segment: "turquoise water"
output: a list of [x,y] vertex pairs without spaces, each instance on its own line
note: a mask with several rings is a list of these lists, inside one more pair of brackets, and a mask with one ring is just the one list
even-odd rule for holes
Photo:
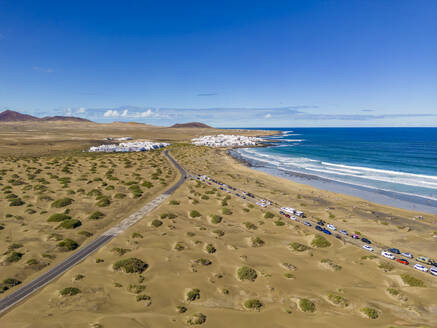
[[371,190],[384,191],[432,200],[433,204],[437,199],[437,128],[279,128],[273,129],[263,129],[282,131],[280,135],[269,137],[277,142],[268,147],[237,149],[236,154],[256,166],[285,173],[296,173],[321,178]]

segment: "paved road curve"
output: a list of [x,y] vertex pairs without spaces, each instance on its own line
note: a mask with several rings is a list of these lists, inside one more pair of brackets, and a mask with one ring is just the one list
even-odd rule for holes
[[108,242],[117,235],[125,230],[137,222],[163,202],[168,197],[185,182],[186,174],[184,169],[169,155],[167,151],[164,151],[164,155],[168,158],[181,174],[181,178],[170,188],[165,192],[147,204],[141,209],[124,220],[116,226],[110,229],[84,247],[81,248],[62,262],[40,276],[4,298],[0,299],[0,315],[13,306],[22,301],[26,298],[78,263],[82,261],[91,254]]

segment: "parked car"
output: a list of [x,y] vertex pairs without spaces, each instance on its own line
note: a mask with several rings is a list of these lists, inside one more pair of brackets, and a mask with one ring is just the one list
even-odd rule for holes
[[286,214],[282,211],[282,210],[278,212],[282,215]]
[[328,230],[325,228],[324,227],[322,231],[326,234],[331,235],[332,233]]
[[427,264],[430,264],[431,260],[428,258],[424,256],[420,256],[416,258],[416,261],[419,262]]
[[336,238],[341,240],[342,238],[342,236],[340,234],[336,234],[335,236]]
[[288,214],[284,214],[285,217],[290,218],[290,215]]
[[396,261],[400,263],[405,265],[409,265],[409,264],[408,260],[400,258],[396,259]]
[[331,224],[327,224],[327,228],[331,230],[335,230],[334,231],[338,229],[333,225]]
[[435,276],[437,276],[437,269],[435,268],[430,268],[430,273]]
[[364,243],[371,244],[371,241],[366,238],[363,238],[361,239]]
[[386,251],[382,251],[381,254],[382,256],[387,258],[393,260],[395,259],[394,255],[391,253]]
[[315,229],[319,231],[323,231],[323,228],[321,226],[317,225],[316,224]]
[[348,232],[347,231],[342,229],[341,231],[340,229],[340,233],[341,233],[347,236],[348,234]]
[[317,223],[318,225],[323,226],[325,225],[325,222],[323,220],[319,220]]
[[310,222],[306,221],[304,221],[303,224],[307,226],[311,227],[312,225]]
[[364,250],[365,248],[365,250],[373,252],[373,248],[372,247],[367,245],[363,245],[364,246],[362,246]]
[[413,257],[414,256],[410,253],[406,252],[402,252],[401,255],[403,255],[405,257],[412,259]]
[[353,234],[352,237],[354,239],[358,239],[359,241],[360,237],[356,234]]
[[414,268],[423,272],[427,272],[428,270],[429,269],[420,264],[416,264],[415,263]]
[[400,254],[400,253],[399,249],[393,248],[389,248],[388,251],[395,254]]

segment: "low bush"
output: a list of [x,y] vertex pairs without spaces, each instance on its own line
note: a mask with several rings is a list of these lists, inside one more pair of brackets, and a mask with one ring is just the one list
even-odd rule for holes
[[232,213],[233,212],[229,209],[224,207],[223,209],[222,207],[222,214],[225,215],[231,215]]
[[56,213],[58,214],[54,214],[50,215],[48,219],[47,218],[47,222],[60,222],[66,220],[70,220],[71,218],[72,217],[68,215],[63,213]]
[[331,243],[324,237],[320,235],[316,235],[313,239],[311,243],[311,246],[321,248],[323,248],[331,246]]
[[183,243],[179,242],[175,244],[174,249],[178,251],[181,251],[185,249],[185,247]]
[[220,223],[222,221],[222,217],[218,215],[212,215],[211,218],[211,223],[216,224]]
[[364,315],[370,319],[377,319],[379,317],[379,313],[376,309],[368,307],[365,307],[360,310]]
[[114,247],[116,248],[112,248],[111,251],[112,252],[116,253],[117,255],[122,256],[128,252],[132,250],[125,248]]
[[128,291],[135,294],[139,294],[143,292],[146,288],[146,286],[142,285],[134,284],[130,284],[128,287]]
[[154,219],[151,223],[152,226],[157,228],[158,227],[162,225],[163,223],[163,222],[157,219]]
[[64,207],[70,205],[71,205],[74,200],[70,198],[61,198],[63,199],[59,199],[53,202],[52,201],[51,207],[58,208]]
[[195,217],[199,217],[202,215],[196,210],[192,210],[190,213],[190,217],[195,218]]
[[96,204],[96,206],[101,207],[106,207],[110,205],[111,203],[110,199],[106,196],[103,196]]
[[276,224],[274,225],[279,226],[284,226],[285,224],[283,221],[279,220],[273,222]]
[[24,204],[26,204],[19,198],[15,199],[10,200],[9,205],[10,206],[20,206]]
[[58,226],[65,229],[73,229],[78,227],[82,225],[81,221],[76,219],[68,219],[70,220],[65,220]]
[[141,185],[144,187],[145,187],[149,189],[153,187],[153,184],[152,183],[148,181],[144,181]]
[[73,296],[80,293],[81,292],[80,289],[79,289],[75,287],[68,287],[66,288],[65,288],[60,291],[60,295],[63,296]]
[[92,213],[88,218],[90,220],[97,220],[102,218],[106,215],[105,214],[99,211],[96,211]]
[[332,303],[343,307],[347,307],[349,305],[349,301],[345,298],[339,295],[334,294],[330,294],[329,293],[328,298]]
[[198,264],[200,264],[206,266],[211,265],[209,264],[213,264],[211,263],[213,262],[208,259],[202,258],[200,258],[194,261]]
[[391,295],[393,296],[397,296],[401,293],[400,292],[398,289],[390,287],[391,288],[387,288],[387,292]]
[[266,243],[259,237],[252,237],[251,242],[252,243],[252,247],[260,247],[264,245]]
[[192,325],[200,325],[206,322],[206,318],[207,318],[204,314],[200,313],[195,313],[197,314],[193,314],[187,321],[187,324]]
[[296,242],[292,242],[294,243],[290,243],[289,246],[294,250],[300,252],[306,251],[310,249],[311,248],[303,244]]
[[89,237],[93,236],[93,233],[92,233],[88,231],[83,230],[79,232],[78,233],[78,234],[88,238]]
[[180,202],[175,200],[172,200],[168,203],[171,205],[180,205]]
[[135,232],[133,232],[131,236],[133,238],[143,238],[143,235],[139,233]]
[[340,271],[342,268],[343,267],[333,262],[332,260],[328,259],[324,258],[326,259],[322,259],[320,262],[329,266],[332,270],[336,271]]
[[73,240],[69,239],[65,239],[61,241],[56,245],[63,251],[71,251],[77,248],[78,248],[79,244]]
[[185,313],[188,309],[184,306],[177,306],[176,309],[177,312],[180,313]]
[[315,308],[315,304],[311,301],[307,299],[304,298],[299,300],[299,308],[304,312],[314,312],[316,307]]
[[212,254],[216,252],[216,248],[211,244],[207,244],[205,250],[206,248],[207,253],[208,253]]
[[239,268],[237,272],[237,275],[240,280],[244,280],[255,281],[257,277],[257,271],[252,268],[245,266],[243,266]]
[[10,254],[6,259],[6,261],[10,263],[17,262],[22,258],[23,254],[24,253],[16,252],[15,251],[11,253]]
[[244,224],[246,228],[246,229],[251,230],[256,230],[257,228],[258,227],[254,224],[250,222],[244,222]]
[[130,258],[126,259],[120,260],[113,264],[113,269],[117,271],[122,271],[126,273],[141,273],[148,268],[148,264],[137,258]]
[[252,309],[259,310],[263,305],[260,300],[256,299],[249,299],[244,302],[244,307],[249,308],[247,309]]
[[408,274],[401,274],[401,278],[403,281],[405,283],[410,286],[415,287],[425,287],[425,283],[423,281]]
[[393,264],[390,263],[386,261],[381,261],[378,266],[378,268],[379,268],[386,272],[392,271],[394,268]]
[[275,215],[271,212],[267,211],[269,212],[267,212],[264,214],[264,218],[269,219],[273,218]]
[[214,229],[216,230],[211,231],[218,236],[219,237],[220,237],[224,236],[225,232],[224,231],[219,229]]
[[116,199],[124,199],[126,196],[126,194],[122,193],[116,193],[113,197]]
[[200,299],[200,290],[196,288],[194,289],[189,290],[186,296],[187,301],[194,301],[198,299]]

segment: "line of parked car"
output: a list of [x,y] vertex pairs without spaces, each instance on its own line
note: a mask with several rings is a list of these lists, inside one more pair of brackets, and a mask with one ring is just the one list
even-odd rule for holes
[[[342,229],[338,230],[336,226],[320,219],[314,226],[315,229],[328,235],[332,235],[334,232],[339,231],[335,234],[335,238],[342,239],[341,235],[348,236],[356,240],[360,240],[366,244],[361,247],[368,251],[373,252],[372,242],[368,239],[357,234],[349,234],[346,230]],[[411,263],[405,258],[414,259],[414,257],[411,253],[403,252],[396,248],[389,248],[386,250],[382,250],[380,255],[386,258],[397,262],[404,265],[408,265]],[[255,199],[255,195],[242,191],[236,192],[237,189],[228,185],[205,176],[198,175],[196,179],[203,181],[211,185],[210,181],[220,185],[219,189],[229,193],[233,191],[236,196],[246,200],[246,196]],[[437,262],[424,256],[419,256],[415,258],[416,262],[421,262],[414,265],[414,269],[424,272],[428,272],[437,277]],[[300,222],[308,227],[312,227],[313,225],[309,220],[300,220],[306,217],[303,212],[290,207],[281,207],[279,213],[287,218],[296,222]],[[260,199],[255,203],[264,208],[273,204],[270,200]],[[432,266],[429,268],[422,264],[426,264]],[[393,254],[402,255],[402,257],[397,257]]]

